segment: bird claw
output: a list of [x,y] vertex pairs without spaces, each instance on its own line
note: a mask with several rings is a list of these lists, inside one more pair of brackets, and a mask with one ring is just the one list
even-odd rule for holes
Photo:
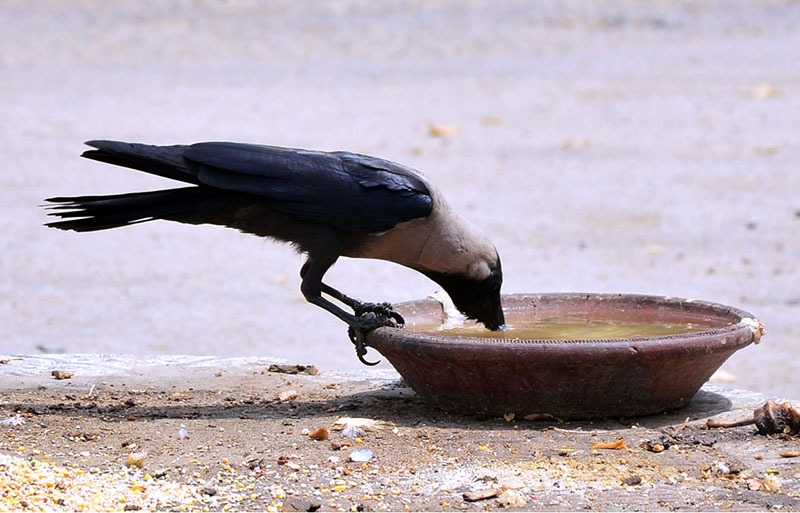
[[[381,361],[372,362],[368,361],[363,357],[367,354],[366,335],[375,328],[386,326],[391,327],[400,327],[404,326],[404,320],[400,314],[391,309],[391,305],[387,303],[382,303],[378,305],[372,304],[362,304],[360,309],[362,313],[357,312],[359,322],[359,326],[350,326],[348,330],[349,337],[355,347],[357,356],[360,362],[369,366],[377,365]],[[364,309],[364,306],[373,306],[377,308]]]
[[[368,313],[374,313],[378,318],[387,317],[394,320],[394,324],[398,327],[401,327],[405,325],[405,321],[400,313],[393,309],[393,305],[387,302],[375,303],[364,302],[357,304],[354,308],[354,312],[356,316],[361,318]],[[382,327],[390,324],[381,324]]]
[[392,309],[388,313],[390,317],[394,320],[397,325],[397,327],[404,327],[405,325],[405,321],[402,315],[398,312]]
[[366,360],[365,357],[367,350],[364,337],[365,333],[352,327],[349,330],[349,335],[351,340],[355,346],[357,357],[362,364],[369,366],[374,366],[380,363],[380,361],[371,362]]

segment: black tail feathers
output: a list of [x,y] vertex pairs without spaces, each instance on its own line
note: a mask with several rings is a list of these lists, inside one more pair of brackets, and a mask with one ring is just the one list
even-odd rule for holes
[[167,146],[155,146],[135,143],[101,140],[86,141],[87,145],[97,149],[84,151],[81,156],[90,159],[143,171],[151,174],[198,185],[197,171],[190,166],[183,156],[187,146],[183,145]]
[[202,187],[193,187],[144,192],[102,196],[58,197],[45,199],[51,205],[46,205],[49,215],[62,219],[46,224],[46,226],[66,230],[81,232],[102,230],[124,226],[156,219],[168,219],[192,212],[200,201],[209,193]]

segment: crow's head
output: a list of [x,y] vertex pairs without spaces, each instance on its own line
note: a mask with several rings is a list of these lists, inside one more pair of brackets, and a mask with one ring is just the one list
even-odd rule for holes
[[469,318],[474,319],[484,324],[490,330],[504,329],[505,323],[500,294],[503,278],[499,256],[492,264],[488,264],[484,261],[475,262],[466,270],[462,273],[444,273],[424,271],[426,275],[444,288],[459,311]]

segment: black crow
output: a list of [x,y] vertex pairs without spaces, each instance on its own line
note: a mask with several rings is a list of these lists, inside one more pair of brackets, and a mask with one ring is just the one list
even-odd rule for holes
[[[301,270],[303,297],[347,322],[360,359],[364,361],[363,334],[379,326],[403,324],[403,318],[386,303],[364,303],[343,294],[322,282],[323,276],[340,256],[389,260],[421,272],[444,288],[457,308],[467,317],[478,320],[493,331],[505,325],[500,296],[502,273],[498,252],[483,232],[451,210],[439,191],[418,172],[387,160],[346,152],[325,152],[226,142],[206,142],[189,145],[159,146],[100,140],[85,143],[96,149],[84,151],[82,157],[130,168],[191,184],[187,187],[116,195],[49,198],[51,215],[63,218],[46,226],[81,232],[103,230],[158,219],[191,224],[213,224],[235,228],[243,232],[288,242],[308,257]],[[322,296],[323,292],[353,309],[351,314]]]

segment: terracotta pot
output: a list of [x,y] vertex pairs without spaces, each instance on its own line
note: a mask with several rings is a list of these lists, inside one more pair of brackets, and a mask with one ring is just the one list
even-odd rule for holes
[[537,340],[458,337],[416,332],[414,326],[441,322],[444,315],[441,302],[424,300],[395,305],[407,320],[406,328],[379,328],[368,335],[366,343],[386,357],[414,390],[428,403],[448,411],[492,415],[514,414],[518,417],[542,414],[564,419],[645,415],[683,407],[732,353],[760,338],[759,324],[751,314],[734,308],[702,301],[640,295],[567,293],[563,294],[515,294],[502,297],[507,321],[511,325],[520,320],[619,321],[637,323],[692,323],[707,327],[704,331],[675,335],[604,340]]

